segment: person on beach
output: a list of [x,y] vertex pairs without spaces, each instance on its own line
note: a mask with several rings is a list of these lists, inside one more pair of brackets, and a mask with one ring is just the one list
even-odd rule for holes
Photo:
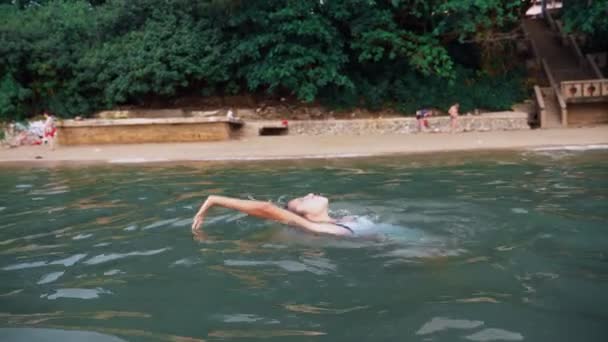
[[432,116],[432,111],[428,109],[423,109],[416,111],[416,117],[418,124],[418,132],[423,131],[423,127],[429,129],[428,117]]
[[269,202],[250,200],[243,200],[234,198],[212,195],[207,198],[200,208],[194,218],[192,226],[192,232],[197,239],[205,239],[205,235],[201,228],[208,210],[214,206],[218,206],[240,211],[249,215],[271,220],[279,222],[302,229],[308,232],[338,236],[352,236],[356,233],[347,224],[352,221],[348,218],[336,219],[329,216],[328,207],[329,202],[327,198],[313,193],[289,201],[285,207],[281,208]]
[[459,103],[456,103],[450,107],[448,111],[449,117],[450,115],[451,125],[451,131],[454,132],[456,131],[458,125],[459,107]]
[[44,112],[45,122],[44,121],[43,136],[43,143],[47,143],[50,145],[52,149],[54,149],[55,143],[55,138],[57,131],[57,129],[55,123],[55,117],[47,112]]

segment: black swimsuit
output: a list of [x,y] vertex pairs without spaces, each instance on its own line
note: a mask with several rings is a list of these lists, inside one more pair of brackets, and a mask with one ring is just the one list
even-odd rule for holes
[[[343,224],[337,223],[333,222],[335,223],[330,223],[346,229],[353,235],[355,235],[355,234],[354,230],[347,226]],[[291,212],[288,208],[288,206],[286,205],[284,205],[283,208],[284,209]]]
[[343,224],[339,223],[333,223],[333,224],[341,227],[347,229],[350,233],[354,235],[355,234],[354,230],[347,226]]

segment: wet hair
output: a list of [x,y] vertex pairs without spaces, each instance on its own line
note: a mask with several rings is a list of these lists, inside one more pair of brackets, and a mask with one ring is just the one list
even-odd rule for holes
[[289,208],[289,202],[285,204],[284,204],[283,208],[288,211],[297,215],[305,218],[303,214],[303,213],[300,212]]

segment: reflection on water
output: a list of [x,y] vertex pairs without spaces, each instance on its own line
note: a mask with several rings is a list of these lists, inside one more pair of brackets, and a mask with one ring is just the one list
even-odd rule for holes
[[110,294],[112,293],[101,288],[91,289],[65,288],[67,289],[57,289],[54,293],[50,294],[43,294],[39,297],[46,298],[50,300],[61,298],[89,299],[99,298],[100,295],[105,293]]
[[244,338],[263,338],[265,339],[275,337],[279,337],[306,336],[310,337],[326,335],[326,333],[319,331],[288,330],[252,330],[248,329],[246,330],[223,330],[213,331],[209,333],[209,337],[220,338],[224,339],[235,338],[243,339]]
[[464,337],[469,340],[482,342],[491,341],[520,341],[525,339],[520,333],[508,331],[503,329],[489,328]]
[[235,260],[228,259],[223,262],[227,266],[253,267],[264,266],[275,266],[289,272],[308,272],[319,275],[322,275],[336,270],[336,266],[332,264],[327,260],[320,259],[314,260],[315,259],[301,258],[302,262],[291,260],[265,261]]
[[460,320],[454,319],[450,319],[439,317],[434,317],[430,321],[425,323],[416,333],[418,335],[425,335],[434,333],[440,331],[450,329],[473,329],[481,326],[485,323],[482,321]]
[[14,328],[0,328],[0,340],[4,341],[19,342],[34,342],[57,341],[78,341],[101,342],[124,342],[126,341],[115,336],[107,335],[94,332],[53,329]]
[[283,307],[288,310],[295,312],[313,314],[332,314],[337,315],[359,310],[367,309],[370,306],[359,306],[343,309],[338,309],[319,307],[310,305],[302,304],[284,304]]
[[63,271],[59,272],[52,272],[45,275],[36,283],[39,285],[51,283],[55,281],[61,277],[65,272]]
[[[88,255],[86,254],[76,254],[69,257],[57,260],[51,262],[45,261],[41,261],[20,263],[6,266],[1,269],[3,270],[15,270],[40,267],[50,265],[62,265],[66,267],[72,266],[82,259]],[[23,251],[28,251],[27,249]]]
[[104,263],[115,260],[129,257],[134,256],[149,256],[158,254],[166,251],[171,248],[163,248],[154,250],[144,251],[137,251],[125,253],[117,253],[103,254],[97,255],[83,262],[89,265],[94,265]]
[[[520,153],[373,158],[360,160],[198,164],[166,166],[106,166],[0,170],[0,265],[0,340],[35,341],[40,335],[59,342],[74,338],[92,341],[203,341],[237,339],[363,341],[391,340],[452,341],[603,341],[607,340],[608,299],[606,295],[608,234],[608,151],[540,151]],[[200,243],[190,236],[191,219],[206,195],[217,193],[280,203],[309,192],[320,192],[330,197],[332,216],[354,216],[355,238],[318,236],[221,208],[211,210],[204,226],[210,240]]]

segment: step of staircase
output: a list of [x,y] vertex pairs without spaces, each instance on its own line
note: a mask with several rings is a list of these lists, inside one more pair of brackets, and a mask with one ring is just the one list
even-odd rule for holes
[[558,128],[562,127],[561,118],[561,110],[556,96],[551,87],[542,87],[541,91],[543,95],[543,99],[545,104],[545,122],[543,122],[543,128]]
[[558,83],[562,81],[590,79],[595,78],[591,69],[586,65],[581,65],[578,59],[570,46],[563,45],[557,32],[552,31],[543,19],[534,19],[526,18],[523,22],[530,39],[534,41],[539,53],[539,57],[545,59],[550,68],[554,78]]

